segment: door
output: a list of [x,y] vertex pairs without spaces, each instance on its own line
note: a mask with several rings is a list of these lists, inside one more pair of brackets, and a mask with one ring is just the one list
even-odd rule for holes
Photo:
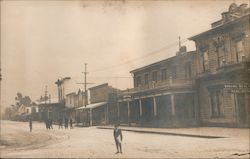
[[247,105],[246,100],[246,94],[242,93],[238,93],[237,95],[237,99],[238,113],[238,121],[241,126],[243,126],[247,124],[248,123],[247,119],[248,121],[248,116],[246,106],[247,108],[246,103]]

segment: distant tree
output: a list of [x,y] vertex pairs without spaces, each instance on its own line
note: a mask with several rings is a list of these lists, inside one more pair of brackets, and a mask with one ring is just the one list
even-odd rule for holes
[[22,97],[24,96],[19,92],[18,92],[16,97],[15,98],[16,102],[16,106],[19,107],[23,104],[23,105],[28,106],[30,106],[32,101],[31,100],[29,96]]

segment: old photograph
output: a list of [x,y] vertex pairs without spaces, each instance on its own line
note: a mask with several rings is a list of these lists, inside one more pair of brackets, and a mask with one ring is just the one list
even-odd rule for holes
[[0,137],[0,158],[214,158],[250,158],[250,0],[0,0],[0,100],[1,104]]

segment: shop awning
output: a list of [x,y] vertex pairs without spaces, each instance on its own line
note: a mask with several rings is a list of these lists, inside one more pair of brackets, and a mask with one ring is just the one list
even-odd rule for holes
[[78,110],[87,109],[91,109],[102,106],[108,103],[106,102],[102,102],[98,103],[95,103],[87,105],[86,107],[84,106],[77,108],[75,109]]

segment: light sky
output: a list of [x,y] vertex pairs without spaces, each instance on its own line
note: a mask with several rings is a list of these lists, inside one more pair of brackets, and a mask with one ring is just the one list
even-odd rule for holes
[[[89,86],[93,86],[108,82],[111,86],[122,89],[131,88],[133,80],[129,71],[148,64],[173,56],[178,49],[178,36],[180,36],[184,42],[187,38],[209,29],[211,23],[221,18],[221,13],[228,10],[229,5],[234,1],[238,4],[245,3],[249,4],[248,0],[213,0],[201,1],[197,0],[175,1],[171,0],[167,1],[78,1],[41,1],[37,0],[17,1],[13,0],[9,1],[2,0],[1,3],[1,66],[2,70],[1,95],[1,105],[5,107],[15,103],[14,98],[17,92],[30,96],[33,101],[34,101],[44,94],[46,84],[53,99],[57,97],[57,88],[54,83],[58,78],[69,76],[72,78],[67,84],[67,93],[78,90],[79,88],[83,89],[83,85],[75,84],[78,82],[83,82],[84,63],[88,63],[88,81],[95,84]],[[182,45],[186,45],[189,51],[195,50],[193,41],[187,41]],[[157,52],[156,51],[167,46],[168,49]],[[127,77],[125,78],[114,78],[116,77]]]

